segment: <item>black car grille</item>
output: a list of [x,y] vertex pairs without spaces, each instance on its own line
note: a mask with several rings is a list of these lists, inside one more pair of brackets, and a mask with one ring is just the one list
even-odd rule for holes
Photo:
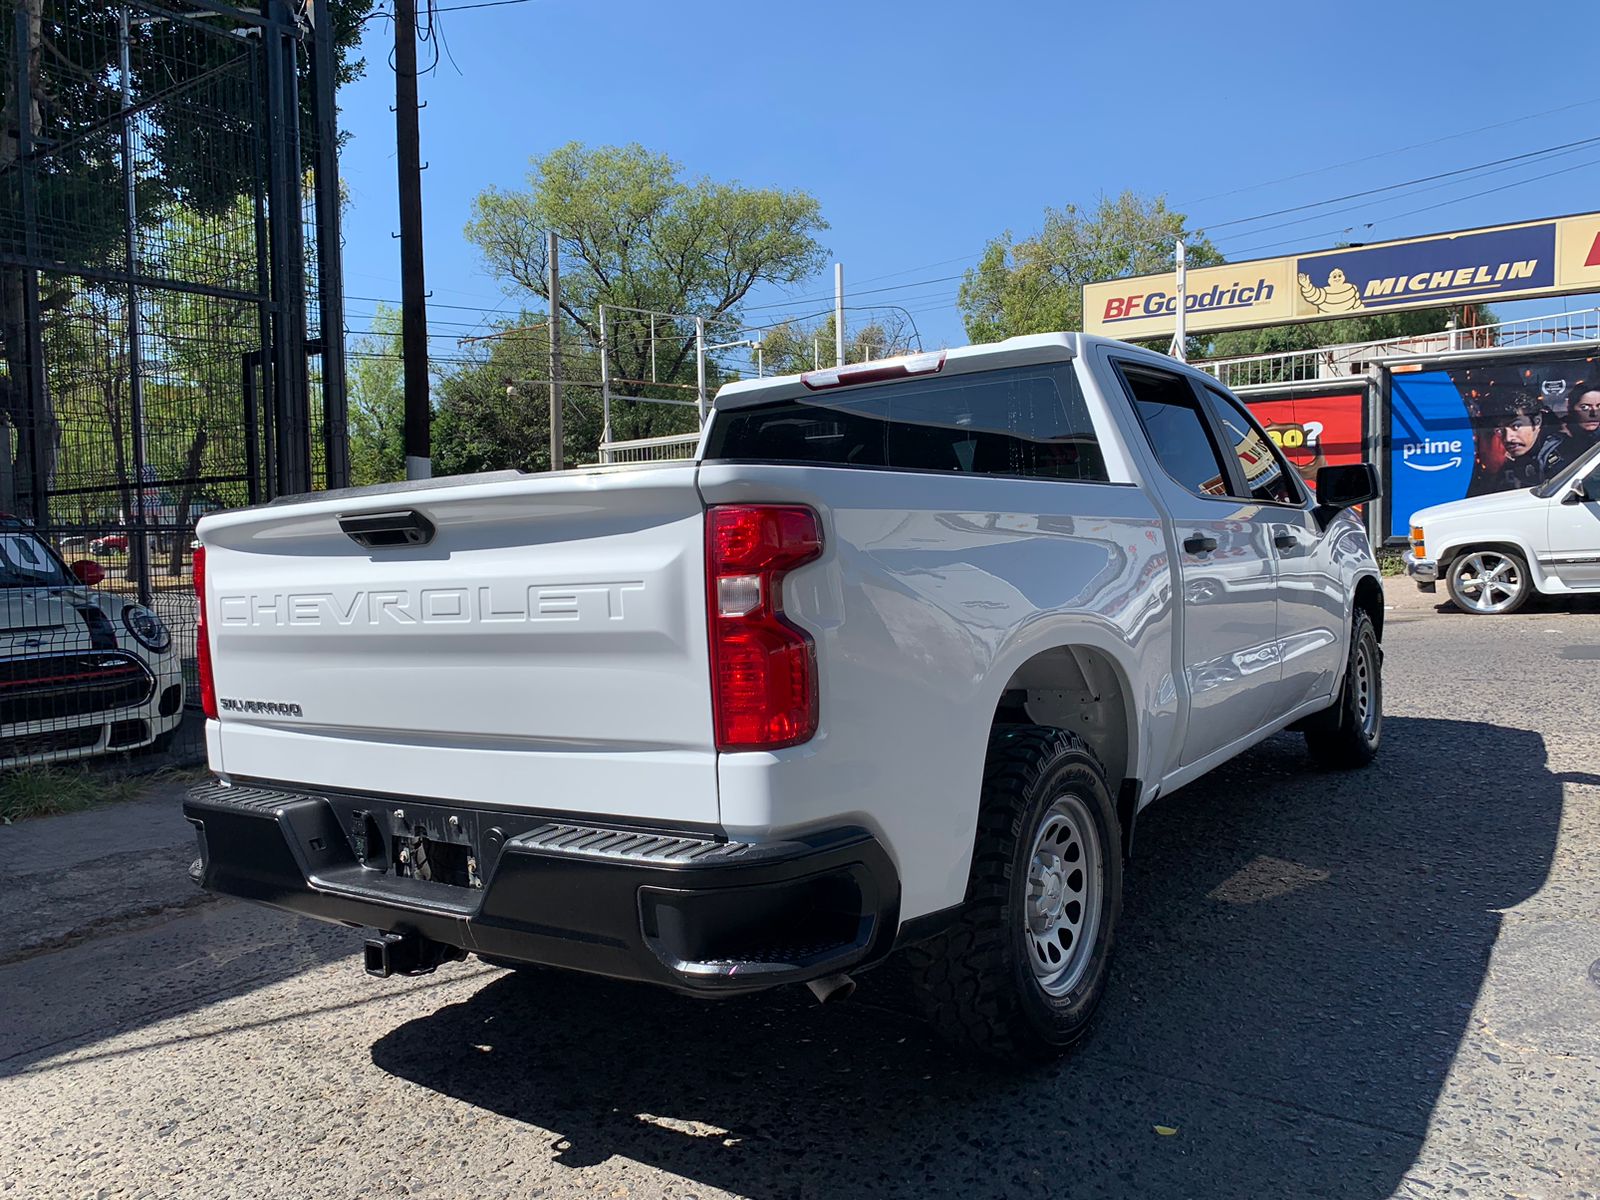
[[9,739],[0,739],[0,760],[27,757],[35,755],[93,748],[99,741],[104,726],[90,725],[71,729],[46,731]]
[[0,664],[0,725],[61,719],[118,709],[147,702],[154,691],[155,679],[137,658],[122,652],[91,652],[10,659]]

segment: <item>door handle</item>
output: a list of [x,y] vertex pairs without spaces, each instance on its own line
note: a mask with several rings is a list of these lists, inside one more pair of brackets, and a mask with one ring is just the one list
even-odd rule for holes
[[1216,538],[1208,535],[1194,534],[1184,540],[1183,547],[1188,553],[1196,555],[1216,550],[1218,543]]
[[1275,546],[1280,550],[1287,551],[1295,548],[1298,544],[1298,538],[1291,532],[1279,532],[1274,535],[1273,540]]
[[338,522],[340,529],[353,540],[365,548],[373,550],[405,546],[421,546],[429,544],[435,535],[435,526],[426,516],[415,510],[400,510],[380,513],[340,516]]

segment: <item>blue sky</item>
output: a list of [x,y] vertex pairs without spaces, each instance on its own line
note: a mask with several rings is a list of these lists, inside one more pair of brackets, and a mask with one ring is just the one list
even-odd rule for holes
[[[1092,205],[1101,193],[1163,193],[1198,225],[1225,222],[1600,135],[1600,77],[1591,69],[1596,18],[1568,5],[1529,3],[1510,21],[1504,5],[1463,0],[1449,7],[1389,3],[1025,4],[701,4],[533,2],[444,13],[440,20],[451,56],[421,82],[427,278],[435,353],[454,351],[457,337],[520,301],[508,298],[461,234],[474,196],[488,186],[519,187],[531,157],[565,142],[638,143],[673,156],[690,174],[814,192],[831,227],[823,241],[845,265],[847,290],[894,287],[850,302],[894,302],[909,307],[928,346],[966,341],[955,301],[958,275],[999,231],[1033,232],[1046,205]],[[1600,208],[1600,144],[1482,176],[1336,206],[1337,215],[1296,213],[1218,230],[1213,239],[1233,260]],[[375,300],[399,297],[390,23],[377,18],[367,25],[367,77],[340,93],[342,126],[351,136],[341,164],[351,202],[345,225],[349,329],[366,330]],[[832,271],[804,286],[751,297],[764,319],[825,309]],[[1507,317],[1561,309],[1561,300],[1499,305]]]

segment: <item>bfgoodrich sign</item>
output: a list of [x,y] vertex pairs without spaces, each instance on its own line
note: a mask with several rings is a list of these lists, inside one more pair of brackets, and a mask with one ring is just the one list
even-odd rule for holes
[[[1353,314],[1506,299],[1600,291],[1600,215],[1595,213],[1191,270],[1186,277],[1186,328],[1190,333],[1342,317]],[[1176,274],[1167,273],[1086,285],[1084,289],[1085,330],[1126,339],[1169,336],[1175,331]]]

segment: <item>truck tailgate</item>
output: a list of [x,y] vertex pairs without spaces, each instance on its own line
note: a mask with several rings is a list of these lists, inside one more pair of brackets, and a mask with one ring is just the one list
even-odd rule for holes
[[[338,495],[220,515],[205,521],[207,608],[220,717],[213,744],[213,765],[229,775],[352,790],[698,823],[718,819],[705,621],[702,508],[692,466],[516,477]],[[370,549],[341,529],[341,519],[387,513],[418,515],[435,530],[427,544]]]

